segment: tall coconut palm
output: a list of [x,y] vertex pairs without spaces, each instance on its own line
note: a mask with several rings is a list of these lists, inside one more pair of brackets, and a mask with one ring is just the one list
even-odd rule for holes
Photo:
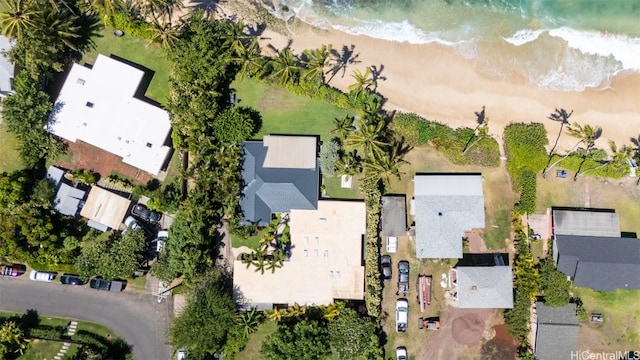
[[368,90],[373,86],[375,86],[375,82],[372,76],[371,69],[370,67],[366,67],[364,73],[360,69],[356,69],[352,74],[352,76],[356,82],[348,87],[349,92],[354,94],[354,96],[358,96],[362,92]]
[[42,10],[37,5],[33,0],[2,0],[0,3],[0,23],[2,35],[14,39],[20,37],[22,33],[31,29],[35,29],[37,26],[35,19]]
[[350,133],[345,140],[345,147],[352,149],[362,148],[366,159],[372,158],[376,156],[380,157],[386,150],[389,144],[386,140],[387,134],[387,128],[384,120],[380,120],[376,122],[370,121],[366,121],[365,118],[361,118],[356,121],[356,130]]
[[549,171],[559,163],[564,160],[569,156],[581,145],[585,144],[585,151],[589,152],[588,151],[595,146],[595,142],[602,134],[602,129],[599,127],[593,127],[587,124],[583,126],[577,123],[573,123],[575,124],[568,126],[567,133],[571,136],[579,139],[579,141],[562,157],[552,164],[546,167],[543,171],[543,178],[548,171]]
[[336,163],[336,170],[338,174],[345,175],[350,175],[352,176],[362,172],[363,168],[362,162],[362,158],[357,154],[357,150],[353,150],[343,155]]
[[348,135],[356,129],[353,125],[354,117],[348,115],[342,118],[334,118],[333,122],[334,126],[331,133],[337,136],[340,140],[340,141],[344,142]]
[[320,48],[308,50],[309,49],[303,51],[303,64],[306,68],[303,78],[305,81],[316,82],[320,85],[325,83],[325,69],[333,66],[334,60],[332,57],[332,45],[323,45]]
[[402,172],[400,170],[401,166],[407,162],[403,160],[399,152],[401,144],[389,148],[389,151],[382,154],[377,154],[371,159],[365,163],[365,167],[367,176],[373,176],[377,179],[381,179],[386,187],[390,188],[392,179],[396,178],[400,181]]
[[230,58],[230,61],[232,61],[239,65],[238,76],[240,80],[244,79],[246,77],[250,78],[258,73],[264,65],[264,61],[260,54],[260,47],[257,38],[253,37],[247,46],[242,48],[235,56]]
[[560,122],[561,125],[557,136],[553,146],[549,153],[551,157],[557,146],[558,142],[563,130],[564,126],[569,124],[569,119],[573,113],[573,109],[569,112],[562,108],[556,108],[554,113],[551,113],[547,118],[553,121]]
[[299,69],[296,65],[296,58],[291,49],[286,48],[279,52],[277,57],[273,58],[270,62],[270,67],[271,65],[273,71],[271,76],[277,79],[280,85],[283,85],[289,82],[293,82],[296,83]]
[[[463,150],[462,153],[465,154],[475,145],[485,138],[489,137],[489,132],[488,125],[489,119],[484,117],[483,123],[477,126],[475,130],[472,138],[468,141]],[[476,139],[473,142],[472,139]]]
[[149,43],[155,43],[159,45],[164,49],[168,50],[174,47],[179,40],[180,30],[176,27],[170,25],[164,18],[160,19],[153,17],[152,22],[151,35],[149,39]]
[[56,10],[52,8],[48,8],[38,14],[36,19],[39,29],[53,40],[59,41],[69,48],[74,50],[78,50],[77,41],[81,36],[81,27],[76,24],[77,17],[66,10]]
[[249,35],[245,34],[245,28],[244,24],[241,19],[236,22],[226,22],[225,31],[225,38],[227,47],[232,50],[234,54],[238,54],[244,51],[247,46],[249,42],[253,37]]
[[632,147],[625,145],[619,148],[613,140],[609,140],[609,147],[611,154],[610,160],[606,161],[606,154],[601,158],[601,154],[597,154],[595,159],[593,153],[591,158],[597,161],[602,161],[602,164],[596,167],[588,169],[581,172],[577,171],[574,177],[574,182],[578,178],[586,173],[600,169],[606,167],[615,167],[618,171],[629,165],[627,163],[628,159],[632,158],[634,154],[634,151]]

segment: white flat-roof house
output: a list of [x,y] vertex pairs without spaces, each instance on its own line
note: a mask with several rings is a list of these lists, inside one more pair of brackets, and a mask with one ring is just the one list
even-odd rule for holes
[[94,65],[90,68],[77,64],[73,65],[57,99],[48,129],[52,134],[73,142],[80,140],[121,157],[123,162],[153,175],[158,175],[171,149],[165,144],[171,129],[169,114],[163,109],[135,97],[144,75],[143,71],[116,59],[99,54]]
[[301,305],[328,305],[336,299],[347,299],[362,300],[364,295],[363,239],[366,229],[366,215],[364,202],[358,201],[345,201],[319,200],[317,210],[291,210],[289,220],[291,243],[291,253],[290,260],[285,262],[283,267],[272,272],[267,270],[264,274],[256,272],[254,266],[247,267],[241,260],[235,260],[234,265],[233,279],[237,294],[247,308],[255,307],[267,310],[276,305],[297,303]]
[[13,93],[13,81],[15,69],[15,65],[11,63],[5,54],[13,47],[11,40],[4,36],[0,36],[0,98]]

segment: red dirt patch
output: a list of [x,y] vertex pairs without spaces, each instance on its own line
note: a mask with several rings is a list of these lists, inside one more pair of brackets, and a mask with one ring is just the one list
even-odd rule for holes
[[460,344],[467,345],[472,345],[478,342],[482,339],[484,330],[485,322],[478,314],[467,314],[457,318],[452,321],[452,328],[451,330],[453,339]]
[[495,335],[492,339],[484,344],[481,349],[482,359],[493,360],[511,360],[516,359],[517,347],[517,340],[507,333],[506,325],[502,325],[498,325],[494,327]]
[[85,169],[98,174],[102,177],[107,177],[114,171],[130,178],[140,183],[145,184],[151,179],[151,175],[135,167],[123,163],[121,157],[117,156],[99,148],[78,140],[77,142],[64,141],[65,145],[68,146],[67,152],[71,159],[71,162],[63,161],[59,161],[56,165],[72,170],[76,170]]

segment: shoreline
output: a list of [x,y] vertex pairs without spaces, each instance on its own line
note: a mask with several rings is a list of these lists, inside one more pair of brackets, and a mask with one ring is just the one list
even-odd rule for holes
[[[317,48],[324,44],[331,44],[335,50],[353,46],[354,55],[358,63],[348,65],[345,74],[336,75],[329,84],[344,91],[353,81],[351,74],[356,69],[364,70],[366,66],[375,66],[386,80],[378,81],[378,92],[387,99],[383,109],[391,111],[413,112],[427,119],[441,122],[453,127],[473,127],[475,123],[474,112],[486,105],[489,128],[491,135],[501,136],[505,126],[512,122],[539,122],[544,124],[549,135],[550,145],[554,142],[561,125],[546,118],[556,107],[575,111],[569,121],[603,127],[603,135],[596,143],[598,147],[608,150],[608,139],[614,140],[618,146],[631,144],[631,138],[637,138],[640,133],[640,73],[619,75],[612,79],[612,87],[602,90],[587,89],[581,92],[548,90],[530,85],[521,77],[499,78],[477,71],[477,60],[465,58],[453,48],[438,43],[420,44],[403,43],[377,39],[362,35],[353,35],[335,30],[319,29],[301,21],[289,22],[290,35],[285,35],[270,29],[269,24],[261,35],[260,45],[264,53],[274,55],[269,46],[281,49],[289,45],[296,55],[307,49]],[[237,0],[232,3],[218,4],[223,14],[233,14],[249,23],[256,21],[256,16],[249,13],[254,5],[243,0]],[[559,152],[569,150],[578,140],[564,134],[559,140]]]

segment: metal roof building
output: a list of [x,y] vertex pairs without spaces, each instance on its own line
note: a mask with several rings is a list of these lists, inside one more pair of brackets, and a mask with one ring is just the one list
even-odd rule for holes
[[381,216],[382,234],[384,236],[405,236],[407,232],[406,198],[402,196],[393,195],[395,196],[382,196],[382,212]]
[[553,230],[555,235],[572,235],[589,236],[612,237],[621,237],[619,216],[612,210],[599,209],[581,210],[575,210],[553,209]]

